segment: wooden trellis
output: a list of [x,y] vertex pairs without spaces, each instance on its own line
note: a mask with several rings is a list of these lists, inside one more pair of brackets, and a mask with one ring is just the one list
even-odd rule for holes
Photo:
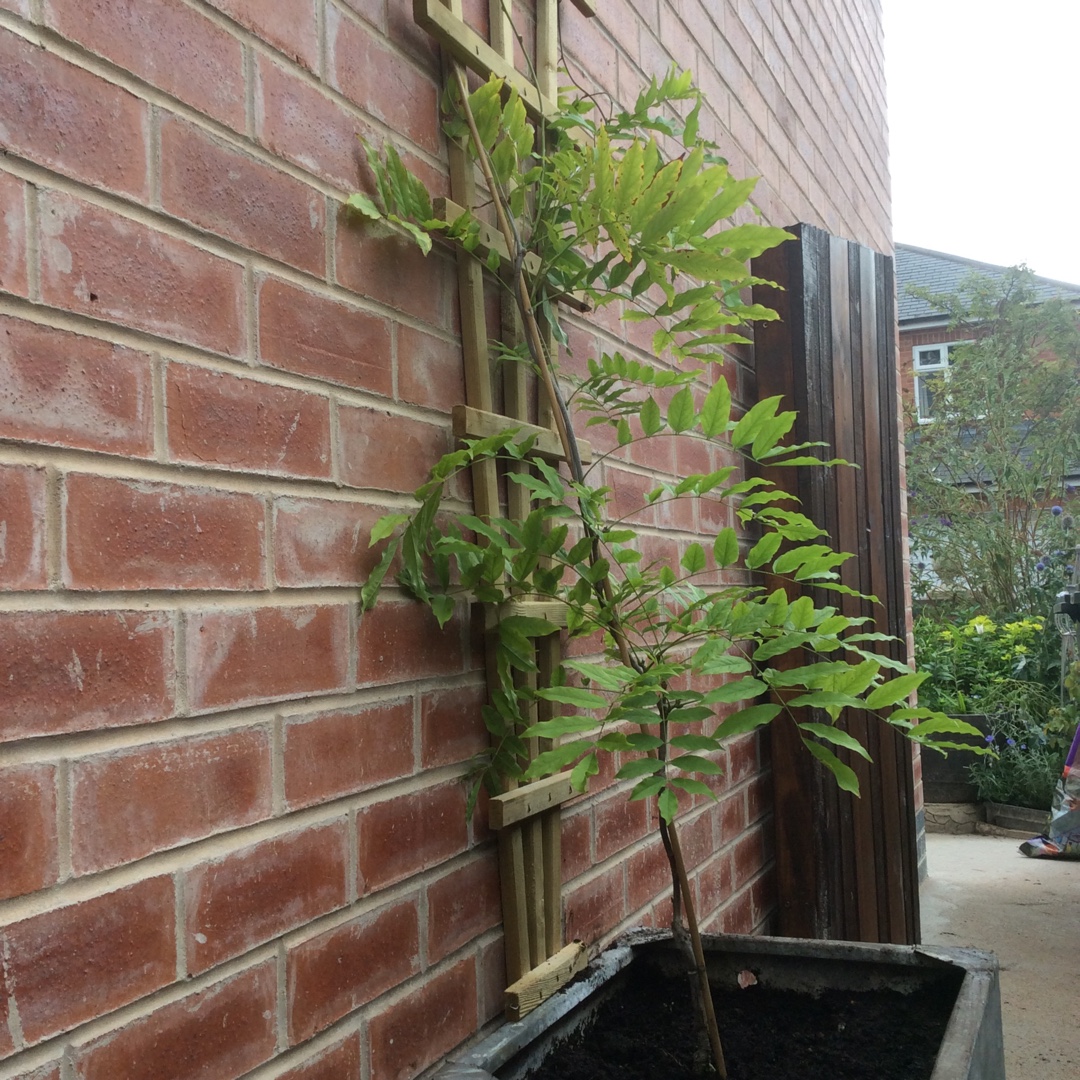
[[[498,832],[507,973],[506,1012],[512,1020],[524,1015],[571,978],[586,963],[585,947],[579,942],[564,946],[562,941],[560,805],[573,795],[566,773],[510,789],[490,801],[489,824]],[[465,67],[486,79],[494,74],[515,88],[536,123],[555,114],[558,87],[558,0],[536,0],[536,82],[514,68],[514,36],[508,11],[509,0],[489,0],[491,42],[485,40],[463,21],[461,0],[414,0],[414,20],[434,37],[445,50],[444,79],[454,84]],[[496,412],[495,372],[488,344],[481,264],[473,254],[460,250],[457,264],[467,404],[453,410],[454,433],[458,438],[483,437],[504,429],[510,423],[537,438],[534,453],[551,461],[563,460],[561,445],[542,401],[538,407],[537,424],[529,423],[529,376],[523,364],[508,364],[503,367],[502,412]],[[443,200],[436,210],[449,221],[477,203],[475,170],[463,147],[452,141],[449,148],[451,200]],[[498,482],[494,462],[484,460],[473,467],[472,483],[475,512],[482,517],[500,515]],[[489,631],[507,614],[526,614],[557,622],[566,620],[557,604],[521,597],[486,616]],[[556,634],[535,640],[540,680],[560,664],[561,642]],[[528,491],[510,484],[507,509],[511,517],[525,517],[531,509]],[[509,260],[509,253],[499,232],[482,227],[481,246]],[[506,300],[503,319],[503,339],[512,342],[521,335],[512,301]],[[596,13],[590,0],[572,0],[587,17]],[[550,703],[538,702],[536,719],[550,718]],[[551,747],[532,739],[531,756]],[[493,641],[489,647],[489,678],[494,678]],[[588,459],[589,447],[582,445],[583,458]]]

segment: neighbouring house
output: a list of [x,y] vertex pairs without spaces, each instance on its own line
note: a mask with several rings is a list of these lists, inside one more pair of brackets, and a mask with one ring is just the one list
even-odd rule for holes
[[[370,567],[369,527],[389,507],[401,507],[451,439],[450,406],[464,400],[461,309],[454,258],[439,248],[427,259],[395,237],[357,229],[342,210],[359,181],[359,136],[393,145],[440,192],[450,190],[447,144],[439,126],[440,51],[401,0],[0,0],[0,1077],[24,1080],[232,1080],[412,1080],[499,1015],[506,978],[498,857],[485,817],[465,818],[467,761],[483,745],[484,651],[479,628],[458,617],[444,634],[412,602],[385,603],[358,621],[358,589]],[[602,97],[625,102],[672,64],[691,69],[712,103],[702,122],[738,174],[762,176],[754,199],[766,223],[804,222],[888,256],[891,249],[880,0],[602,0],[590,19],[568,1],[557,6],[561,54],[577,81]],[[692,807],[685,839],[706,928],[750,933],[774,928],[787,886],[776,874],[772,761],[764,738],[750,733],[730,745],[720,801]],[[645,812],[601,777],[592,794],[567,806],[562,818],[563,933],[597,946],[633,924],[662,922],[669,908],[665,858]],[[672,463],[623,457],[611,466],[611,481],[646,490]],[[616,321],[579,319],[577,345],[635,347]],[[709,523],[652,519],[658,545],[684,541]],[[754,356],[744,351],[730,369],[738,402],[755,393]],[[524,0],[513,5],[527,48],[537,39],[537,2]],[[466,0],[465,22],[487,41],[488,4]],[[904,583],[888,584],[902,613]]]
[[[928,301],[911,293],[911,287],[927,289],[936,294],[961,293],[964,280],[975,274],[994,280],[1002,280],[1010,268],[899,243],[895,246],[895,267],[901,374],[903,396],[915,420],[927,420],[933,415],[932,381],[948,371],[950,349],[961,343],[945,315]],[[1066,298],[1080,305],[1080,286],[1035,276],[1035,299]]]

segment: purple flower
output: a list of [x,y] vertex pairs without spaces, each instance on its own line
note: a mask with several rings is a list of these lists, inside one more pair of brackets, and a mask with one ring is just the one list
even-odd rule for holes
[[950,517],[942,515],[939,519],[941,525],[947,528],[952,527],[953,523]]
[[1020,746],[1021,750],[1025,750],[1027,749],[1027,745],[1021,742]]
[[1040,572],[1045,570],[1046,566],[1044,562],[1040,560],[1035,565],[1035,569]]
[[993,743],[995,739],[995,735],[991,733],[985,736],[985,742],[989,744]]
[[1051,514],[1056,517],[1060,516],[1063,512],[1063,508],[1059,505],[1055,505],[1051,507]]
[[1015,740],[1010,737],[1006,739],[1006,744],[1010,747],[1014,747],[1016,744]]

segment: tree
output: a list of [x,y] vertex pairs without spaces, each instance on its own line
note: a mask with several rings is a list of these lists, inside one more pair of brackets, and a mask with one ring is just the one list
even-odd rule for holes
[[1052,595],[1061,587],[1072,553],[1067,539],[1077,498],[1069,479],[1080,469],[1080,335],[1075,308],[1060,298],[1037,302],[1034,276],[1025,267],[1015,267],[999,280],[973,274],[956,294],[935,295],[926,290],[911,290],[949,316],[956,338],[966,342],[950,350],[950,368],[930,382],[934,417],[911,422],[908,455],[912,550],[928,558],[925,567],[914,567],[915,595],[954,612],[973,608],[993,618],[1023,614],[1049,614]]

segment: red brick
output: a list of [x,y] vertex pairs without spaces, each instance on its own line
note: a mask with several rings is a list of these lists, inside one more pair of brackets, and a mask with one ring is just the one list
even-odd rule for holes
[[445,411],[451,406],[465,400],[464,372],[462,352],[459,344],[441,339],[402,324],[397,331],[397,359],[398,393],[402,400]]
[[155,589],[254,589],[264,585],[264,504],[258,497],[240,493],[73,473],[65,479],[63,502],[65,549],[64,583],[70,588],[97,590]]
[[330,69],[328,82],[351,101],[385,123],[389,129],[409,139],[430,153],[437,154],[440,146],[438,90],[433,81],[399,54],[389,49],[365,26],[339,14],[335,8],[327,11],[327,34]]
[[29,18],[30,12],[30,4],[29,0],[0,0],[0,8],[12,11],[26,18]]
[[42,192],[40,199],[42,238],[42,296],[45,303],[232,355],[239,355],[245,347],[243,267],[142,224],[58,192]]
[[426,769],[467,761],[488,746],[488,735],[481,716],[481,709],[487,695],[483,686],[467,686],[458,688],[438,690],[424,695],[421,701],[421,764]]
[[321,396],[186,365],[170,364],[167,377],[168,443],[171,457],[195,464],[253,471],[326,478],[331,470],[329,400]]
[[0,964],[0,1059],[7,1057],[14,1053],[16,1048],[12,1031],[14,1017],[11,1012],[11,1007],[14,1003],[8,983],[8,978],[4,966]]
[[561,827],[562,878],[565,883],[585,873],[593,864],[591,848],[592,824],[592,813],[587,808],[572,814],[563,813]]
[[595,807],[596,848],[596,862],[603,861],[645,835],[648,830],[647,802],[640,800],[631,802],[621,790]]
[[16,1001],[26,1043],[32,1044],[138,999],[174,981],[176,971],[174,889],[171,877],[163,876],[12,924],[0,933],[7,965],[8,991]]
[[481,854],[476,859],[453,871],[428,887],[428,964],[435,964],[463,945],[499,924],[501,920],[501,894],[497,860],[493,850]]
[[325,199],[321,194],[300,181],[254,159],[183,120],[169,118],[161,127],[161,198],[163,210],[251,250],[322,276],[325,270]]
[[274,524],[275,579],[278,585],[289,587],[340,585],[356,585],[365,580],[379,559],[381,548],[368,545],[371,527],[386,512],[386,508],[350,501],[281,497],[274,502]]
[[302,1042],[419,971],[419,921],[416,900],[412,898],[384,907],[306,941],[291,950],[288,955],[288,977],[289,1038],[291,1044]]
[[747,735],[738,737],[728,742],[726,748],[728,755],[728,773],[731,783],[738,783],[755,775],[759,770],[759,742],[757,734],[752,733]]
[[284,738],[285,797],[291,807],[306,806],[370,788],[413,772],[413,705],[412,699],[358,708],[348,711],[323,714],[312,718],[296,717],[286,720]]
[[749,934],[754,928],[752,897],[750,891],[746,891],[734,897],[722,910],[720,922],[721,932],[729,934]]
[[739,889],[764,868],[766,860],[764,846],[764,838],[759,828],[742,835],[736,842],[734,850],[734,869],[735,873],[734,888]]
[[333,99],[264,56],[256,57],[255,119],[257,136],[261,144],[275,154],[348,191],[357,188],[363,153],[359,137],[369,138],[375,134],[369,123],[338,101]]
[[438,247],[426,257],[414,242],[398,233],[388,233],[384,227],[342,212],[339,218],[336,237],[336,272],[338,282],[358,295],[368,297],[451,334],[457,333],[459,314],[454,265]]
[[371,892],[440,863],[465,850],[468,842],[465,808],[466,803],[464,783],[454,782],[407,795],[400,795],[366,807],[358,814],[357,824],[359,839],[359,888],[361,893]]
[[653,903],[659,896],[670,895],[672,882],[670,864],[659,838],[644,849],[635,852],[630,856],[627,865],[628,908],[631,913]]
[[243,57],[240,41],[197,10],[178,0],[158,0],[151,6],[136,0],[46,0],[45,13],[47,25],[169,94],[240,131],[245,123]]
[[349,685],[348,664],[348,612],[346,606],[307,606],[200,612],[189,616],[186,629],[190,702],[194,708],[203,709],[252,703],[345,689]]
[[6,152],[17,154],[62,174],[98,186],[145,198],[148,192],[148,124],[146,104],[132,94],[14,34],[6,33],[0,36],[0,67],[6,75],[0,85],[0,115],[4,116],[4,143]]
[[0,879],[0,899],[23,895],[48,887],[58,879],[57,846],[57,812],[55,782],[55,766],[46,764],[24,764],[0,770],[0,864],[4,869]]
[[341,436],[341,472],[343,482],[357,487],[410,493],[426,481],[432,467],[449,449],[448,431],[443,427],[373,409],[343,406],[338,410]]
[[61,445],[134,457],[148,457],[153,453],[151,368],[149,355],[91,338],[0,315],[0,436],[17,440]]
[[423,984],[418,990],[372,1018],[369,1023],[372,1075],[382,1080],[409,1080],[430,1064],[450,1051],[473,1033],[477,1025],[477,992],[475,962],[468,958]]
[[387,396],[391,396],[393,385],[389,326],[384,318],[303,290],[275,278],[266,278],[259,285],[259,341],[260,359],[269,366]]
[[625,908],[624,893],[624,865],[620,862],[598,876],[564,893],[564,940],[580,939],[592,942],[614,928],[628,913]]
[[504,1002],[504,993],[507,983],[504,940],[500,937],[485,946],[481,946],[478,952],[478,975],[480,984],[478,998],[480,1023],[484,1024],[502,1015]]
[[174,637],[167,616],[154,612],[10,612],[0,616],[0,741],[48,734],[130,725],[158,720],[172,713],[173,695],[169,677]]
[[361,1076],[361,1045],[359,1033],[354,1033],[339,1044],[280,1075],[277,1080],[353,1080]]
[[403,681],[415,678],[461,673],[463,666],[461,614],[457,615],[440,630],[434,616],[426,606],[416,602],[383,602],[361,616],[359,628],[359,682],[364,683],[381,683]]
[[88,873],[139,859],[148,854],[266,818],[271,814],[271,772],[270,741],[268,731],[256,728],[132,748],[75,760],[71,765],[72,803],[72,865],[75,873]]
[[26,466],[0,466],[0,590],[33,589],[45,588],[46,582],[44,527],[45,503],[45,470]]
[[272,960],[223,982],[167,1005],[78,1050],[74,1064],[78,1080],[187,1080],[196,1077],[233,1080],[273,1056],[275,1049],[276,972]]
[[0,290],[24,296],[28,295],[26,260],[26,210],[24,193],[25,185],[20,179],[9,174],[0,173]]
[[346,831],[344,821],[325,826],[310,828],[268,840],[190,871],[186,879],[187,920],[186,924],[188,969],[193,973],[201,972],[345,904],[346,900]]
[[318,63],[318,39],[315,0],[293,0],[288,4],[267,4],[262,0],[209,0],[212,6],[223,12],[279,50],[314,71]]

